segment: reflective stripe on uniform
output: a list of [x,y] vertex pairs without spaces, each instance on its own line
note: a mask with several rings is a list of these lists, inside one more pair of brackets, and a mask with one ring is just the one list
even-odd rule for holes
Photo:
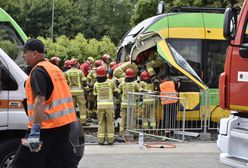
[[100,138],[104,138],[105,136],[105,134],[98,134],[97,136]]
[[107,137],[111,137],[110,138],[114,137],[114,133],[107,133]]
[[[44,120],[49,120],[54,119],[67,115],[75,112],[75,109],[73,108],[68,108],[70,109],[65,109],[58,111],[55,112],[51,114],[47,114],[44,116]],[[30,115],[29,117],[29,121],[32,122],[33,120],[33,116]]]
[[[47,110],[59,105],[66,103],[72,102],[73,104],[73,99],[70,97],[66,97],[68,98],[64,98],[53,101],[49,106],[46,106],[45,110]],[[34,104],[29,104],[28,106],[28,110],[34,110]]]
[[105,99],[107,100],[97,100],[97,102],[113,102],[113,100]]

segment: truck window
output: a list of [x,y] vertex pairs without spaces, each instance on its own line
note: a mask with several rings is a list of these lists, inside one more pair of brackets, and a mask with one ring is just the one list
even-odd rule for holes
[[248,20],[245,25],[246,27],[245,32],[244,30],[243,40],[243,44],[246,43],[248,43]]
[[205,82],[209,88],[218,88],[218,81],[220,74],[224,71],[225,55],[226,55],[227,43],[226,41],[214,40],[207,40],[206,43],[206,63],[204,67],[205,71],[204,69],[205,75],[204,73],[205,78]]
[[18,88],[17,82],[15,80],[3,64],[0,61],[0,76],[1,86],[1,90],[6,90],[10,91],[17,90]]

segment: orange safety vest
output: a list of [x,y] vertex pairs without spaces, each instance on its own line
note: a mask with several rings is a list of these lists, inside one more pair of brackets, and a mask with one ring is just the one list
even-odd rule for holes
[[162,98],[161,96],[161,104],[167,104],[176,103],[178,100],[177,96],[177,92],[175,88],[175,83],[172,81],[166,81],[160,84],[160,93],[161,91],[160,95],[163,96],[167,96],[172,98]]
[[[70,123],[76,120],[75,110],[70,90],[63,73],[58,67],[51,64],[51,63],[47,61],[43,61],[38,63],[35,67],[37,66],[41,66],[42,67],[46,70],[50,77],[53,84],[54,88],[49,99],[45,101],[45,106],[46,104],[45,112],[44,110],[45,115],[41,123],[41,129],[47,129],[59,127]],[[26,82],[26,93],[27,97],[28,113],[29,120],[28,127],[31,128],[33,123],[34,105],[35,99],[33,96],[33,94],[30,81],[30,77],[31,75],[30,74]]]

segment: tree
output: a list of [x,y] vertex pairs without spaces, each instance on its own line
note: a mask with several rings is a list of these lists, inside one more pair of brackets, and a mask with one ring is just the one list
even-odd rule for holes
[[134,26],[138,24],[140,22],[152,16],[156,15],[157,7],[157,5],[158,1],[156,0],[138,0],[137,4],[135,6],[135,10],[134,15],[132,15],[130,22],[132,26]]
[[91,39],[86,39],[83,34],[80,33],[75,36],[75,38],[70,39],[66,36],[65,35],[59,36],[55,39],[55,43],[49,38],[46,39],[42,37],[38,38],[45,44],[46,48],[46,55],[49,59],[53,56],[57,56],[61,58],[63,60],[74,58],[76,58],[82,63],[86,58],[90,56],[94,58],[100,58],[103,54],[107,53],[111,55],[114,59],[115,55],[116,47],[113,43],[109,37],[105,36],[101,37],[103,38],[99,40],[93,38]]

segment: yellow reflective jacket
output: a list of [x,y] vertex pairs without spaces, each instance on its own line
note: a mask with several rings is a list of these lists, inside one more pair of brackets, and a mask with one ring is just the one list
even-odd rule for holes
[[82,71],[76,68],[77,67],[72,67],[71,69],[65,72],[65,76],[67,80],[69,87],[70,85],[71,93],[73,94],[80,93],[84,92],[84,87],[82,85],[83,82],[87,80],[86,79]]

